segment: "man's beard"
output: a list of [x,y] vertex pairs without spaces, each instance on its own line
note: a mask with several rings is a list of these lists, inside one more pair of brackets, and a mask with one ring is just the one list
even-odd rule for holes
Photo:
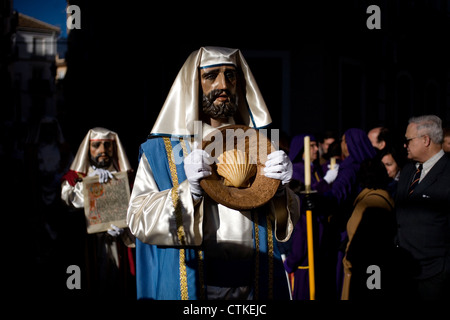
[[[217,90],[213,90],[207,94],[203,94],[202,105],[204,113],[208,116],[215,119],[226,119],[233,116],[237,110],[236,95],[232,95],[228,90],[220,90],[215,89]],[[229,97],[229,101],[219,103],[215,105],[214,102],[223,92],[227,93],[228,97]]]
[[108,155],[108,158],[105,160],[99,161],[99,158],[103,155],[98,155],[98,156],[94,158],[95,157],[90,156],[90,161],[91,165],[97,167],[95,168],[108,169],[111,163],[111,159]]

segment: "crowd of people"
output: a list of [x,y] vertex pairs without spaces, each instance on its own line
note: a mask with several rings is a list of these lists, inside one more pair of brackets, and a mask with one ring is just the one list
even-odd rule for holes
[[[211,156],[194,143],[196,121],[201,121],[203,136],[227,125],[239,124],[256,128],[265,128],[271,124],[270,114],[247,63],[238,49],[204,47],[189,56],[179,73],[146,142],[140,146],[138,168],[132,169],[116,132],[99,127],[90,129],[74,157],[69,151],[57,121],[46,119],[39,127],[32,154],[38,174],[31,175],[38,191],[39,224],[49,241],[63,238],[71,243],[70,253],[64,254],[64,263],[81,265],[83,285],[91,294],[143,299],[281,299],[309,300],[310,294],[306,217],[306,208],[312,209],[315,265],[315,296],[316,300],[421,299],[449,299],[450,292],[450,130],[442,128],[442,120],[433,114],[410,118],[404,136],[395,136],[388,128],[378,127],[367,132],[358,128],[349,128],[340,136],[333,132],[304,133],[292,136],[287,144],[280,143],[281,148],[269,154],[262,175],[280,181],[276,194],[263,206],[249,210],[237,210],[216,202],[203,190],[200,181],[213,173]],[[131,191],[125,229],[112,224],[107,231],[86,235],[83,182],[84,177],[97,177],[100,184],[108,183],[119,172],[127,172]],[[305,194],[305,166],[311,166],[311,193]],[[305,163],[305,153],[309,154],[310,163]],[[303,144],[307,135],[311,145]],[[61,212],[68,216],[61,220]]]
[[[327,132],[317,138],[312,135],[309,149],[303,146],[304,134],[293,137],[290,146],[289,155],[294,167],[293,179],[290,184],[300,197],[304,199],[304,152],[311,152],[312,189],[317,191],[314,195],[316,275],[317,299],[338,299],[351,300],[408,298],[425,299],[442,299],[448,296],[449,284],[448,255],[443,251],[437,253],[433,248],[448,247],[449,215],[448,206],[449,196],[447,161],[450,150],[444,145],[450,138],[442,128],[441,120],[433,115],[411,118],[402,143],[387,127],[376,127],[367,132],[354,128],[347,130],[340,138]],[[297,224],[285,263],[286,270],[294,275],[292,283],[294,299],[309,299],[308,266],[306,236],[305,208],[302,208],[302,217]],[[422,162],[432,174],[426,180],[422,172],[420,180],[421,188],[413,191],[409,190],[414,174],[411,167]],[[366,283],[371,275],[370,266],[378,266],[383,285],[376,289]],[[331,170],[329,161],[333,156],[337,165]],[[432,164],[438,166],[431,172]]]

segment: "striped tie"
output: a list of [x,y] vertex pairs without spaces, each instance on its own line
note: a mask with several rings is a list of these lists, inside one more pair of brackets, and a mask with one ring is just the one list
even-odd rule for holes
[[408,193],[410,196],[413,192],[415,188],[419,182],[421,174],[422,168],[422,164],[419,164],[419,165],[415,173],[413,180],[410,185],[409,188],[409,193]]

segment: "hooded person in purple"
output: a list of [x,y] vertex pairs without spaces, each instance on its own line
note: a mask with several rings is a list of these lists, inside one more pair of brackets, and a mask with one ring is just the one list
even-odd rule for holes
[[[304,139],[308,134],[299,134],[301,135],[294,136],[290,144],[289,153],[289,157],[293,164],[293,174],[292,179],[304,184],[304,165],[305,167],[304,158]],[[314,191],[314,186],[323,178],[323,174],[320,167],[316,165],[314,160],[318,159],[317,158],[317,150],[318,152],[317,141],[313,135],[309,135],[311,143],[311,180],[312,188]]]
[[[372,158],[376,155],[376,151],[369,140],[365,131],[357,128],[351,128],[346,131],[342,137],[341,142],[342,153],[344,158],[339,167],[339,173],[331,186],[322,181],[315,186],[319,194],[321,204],[326,202],[330,217],[323,245],[327,248],[326,259],[326,268],[332,268],[325,272],[328,276],[324,281],[325,286],[332,286],[336,283],[336,287],[329,287],[327,298],[338,299],[341,291],[343,276],[342,261],[344,254],[345,245],[347,240],[346,227],[347,222],[352,212],[354,200],[361,190],[357,178],[357,174],[363,161]],[[335,275],[335,281],[332,280]]]
[[372,158],[377,154],[366,134],[362,129],[352,128],[345,132],[342,138],[341,147],[343,155],[345,158],[340,166],[340,171],[338,176],[334,182],[331,189],[331,193],[338,203],[341,204],[350,198],[353,203],[354,195],[358,193],[356,179],[356,175],[359,170],[361,164],[364,160]]
[[[294,300],[308,300],[310,296],[309,291],[308,254],[307,249],[306,206],[302,206],[300,218],[295,227],[292,237],[290,251],[284,263],[287,272],[294,275],[293,291],[292,296]],[[329,170],[325,176],[322,171],[322,167],[316,161],[318,153],[317,140],[313,135],[309,135],[311,145],[305,149],[304,143],[304,139],[307,134],[300,134],[292,138],[289,150],[289,157],[293,164],[293,174],[290,186],[292,190],[296,191],[297,195],[301,198],[301,202],[305,201],[304,196],[301,192],[304,188],[304,169],[306,164],[304,162],[304,151],[311,152],[311,186],[312,190],[316,190],[316,186],[324,180],[326,185],[331,184],[333,179],[337,176],[338,166],[334,170]],[[323,232],[324,224],[326,224],[326,217],[320,212],[320,208],[317,208],[314,221],[314,235],[315,251],[320,250],[320,245]]]

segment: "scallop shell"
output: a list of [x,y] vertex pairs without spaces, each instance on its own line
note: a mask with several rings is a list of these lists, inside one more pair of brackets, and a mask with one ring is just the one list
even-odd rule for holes
[[218,157],[217,169],[217,173],[224,178],[224,186],[232,186],[237,188],[242,187],[249,187],[250,185],[249,179],[255,175],[257,171],[257,165],[250,163],[250,159],[248,154],[240,150],[235,149],[226,151]]

